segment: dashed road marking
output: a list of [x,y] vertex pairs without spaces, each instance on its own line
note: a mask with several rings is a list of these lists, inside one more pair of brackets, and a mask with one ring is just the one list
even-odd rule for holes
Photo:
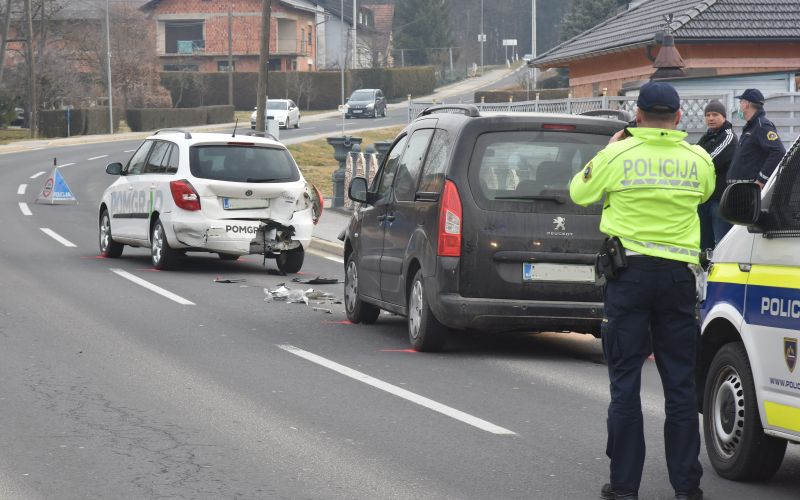
[[28,184],[20,184],[18,188],[17,194],[19,195],[23,195],[26,193],[27,185]]
[[29,177],[31,179],[35,179],[45,174],[47,172],[43,171],[41,171]]
[[74,248],[76,245],[61,236],[52,230],[48,228],[40,228],[40,230],[52,238],[66,247]]
[[299,348],[291,345],[278,345],[278,347],[290,353],[353,379],[361,382],[454,419],[488,432],[501,435],[517,435],[514,432],[474,416],[386,382]]
[[59,165],[55,168],[61,168],[71,166],[76,164],[73,161],[72,163],[68,163],[60,165]]
[[19,207],[24,216],[31,216],[32,214],[31,210],[29,208],[27,203],[23,202],[19,202]]
[[126,150],[122,152],[127,153],[128,153],[136,151],[137,150],[133,150],[134,149],[130,150]]
[[184,298],[136,276],[121,269],[115,268],[111,268],[110,270],[117,275],[169,299],[174,301],[182,305],[196,305],[196,304]]
[[91,161],[94,160],[108,157],[110,155],[99,155],[101,156],[97,156],[89,158],[88,159],[87,161]]

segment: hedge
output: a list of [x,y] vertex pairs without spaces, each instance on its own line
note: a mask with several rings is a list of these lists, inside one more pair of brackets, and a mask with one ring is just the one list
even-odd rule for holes
[[186,126],[201,125],[206,124],[207,120],[207,112],[206,108],[198,107],[200,108],[162,108],[128,109],[126,112],[126,117],[127,123],[132,132],[145,131]]
[[[109,116],[107,107],[93,107],[95,108],[74,109],[70,110],[69,136],[81,135],[106,134],[109,130]],[[40,110],[38,114],[38,124],[39,134],[43,137],[68,137],[67,122],[67,110]],[[119,109],[115,108],[113,119],[114,132],[118,131],[121,113]]]
[[[335,109],[341,102],[341,73],[337,71],[295,72],[273,72],[269,72],[268,95],[274,98],[291,98],[303,109]],[[380,88],[389,99],[404,98],[409,94],[413,96],[427,95],[434,91],[436,83],[435,67],[407,67],[403,68],[381,68],[346,71],[345,89],[348,96],[355,88]],[[228,73],[161,72],[161,84],[169,90],[175,107],[182,108],[228,104]],[[236,109],[251,110],[256,106],[258,81],[258,73],[234,73],[234,104]],[[298,88],[305,90],[298,93]]]
[[206,123],[211,124],[230,123],[234,122],[234,117],[235,111],[234,106],[224,105],[218,105],[216,106],[206,106],[207,114]]

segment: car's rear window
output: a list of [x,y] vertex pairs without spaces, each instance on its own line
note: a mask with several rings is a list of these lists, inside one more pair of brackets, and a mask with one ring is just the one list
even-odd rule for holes
[[285,101],[268,101],[267,105],[267,109],[274,110],[284,110],[288,109],[288,103]]
[[288,182],[300,180],[299,172],[288,150],[270,147],[237,145],[201,145],[190,147],[190,171],[194,177],[215,180],[237,182]]
[[518,132],[494,132],[482,134],[476,143],[469,172],[469,179],[472,192],[477,195],[476,200],[481,207],[486,208],[514,210],[508,203],[523,203],[533,201],[550,201],[562,204],[565,196],[568,201],[568,187],[573,176],[599,151],[607,144],[609,137],[604,135],[568,132],[544,131],[522,131]]

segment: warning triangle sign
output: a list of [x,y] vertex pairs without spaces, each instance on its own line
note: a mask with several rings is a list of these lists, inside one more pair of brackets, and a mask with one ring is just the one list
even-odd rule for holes
[[45,204],[77,204],[78,202],[76,198],[69,188],[58,167],[55,167],[50,176],[46,179],[42,190],[36,200],[36,203]]

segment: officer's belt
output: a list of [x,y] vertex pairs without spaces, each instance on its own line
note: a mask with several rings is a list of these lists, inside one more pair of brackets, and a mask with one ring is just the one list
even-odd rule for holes
[[620,238],[626,248],[626,255],[633,255],[636,253],[627,249],[629,248],[624,243],[627,241],[634,244],[647,248],[666,252],[677,255],[688,255],[692,257],[699,257],[699,251],[670,245],[665,245],[649,242],[642,242],[628,238]]

